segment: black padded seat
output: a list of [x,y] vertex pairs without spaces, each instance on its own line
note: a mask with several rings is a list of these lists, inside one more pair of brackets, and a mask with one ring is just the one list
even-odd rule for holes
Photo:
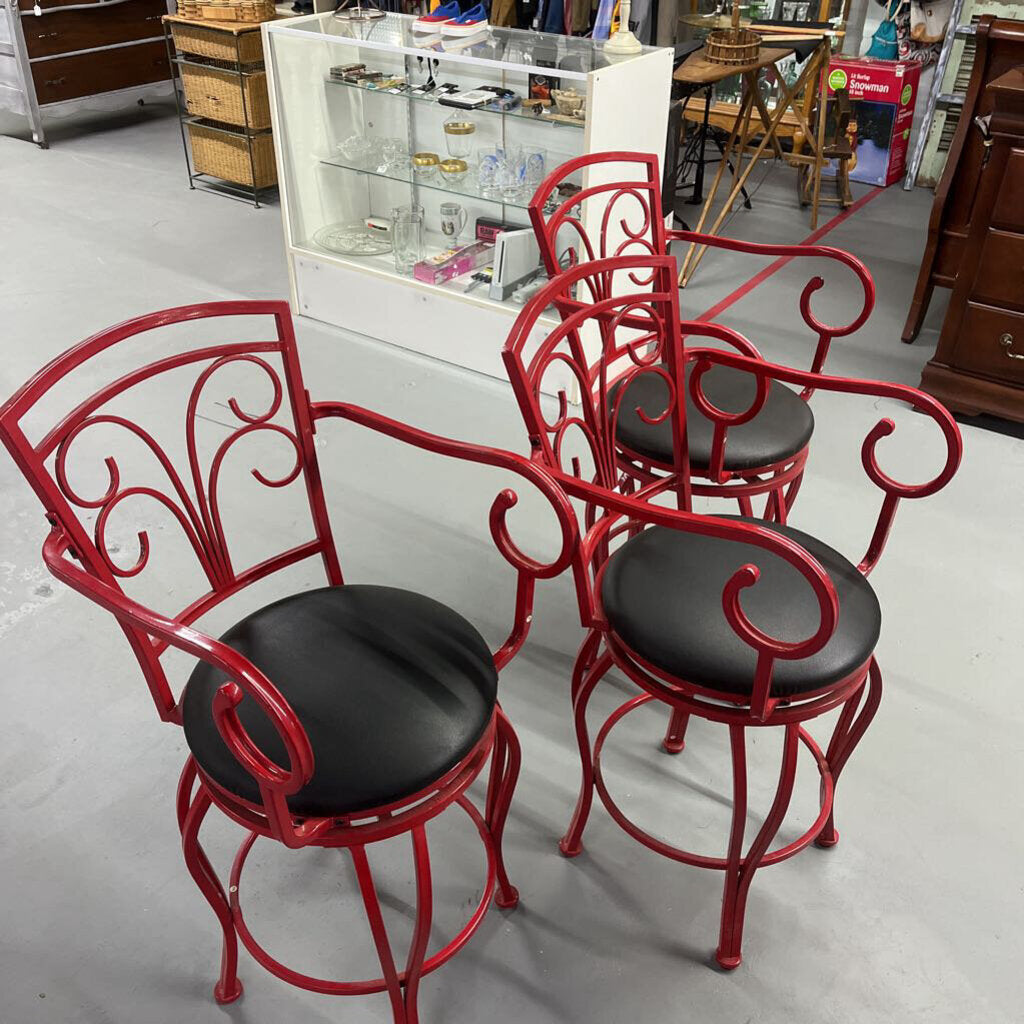
[[[261,608],[229,629],[220,639],[247,657],[281,691],[307,732],[316,762],[311,782],[287,800],[293,813],[310,816],[341,816],[393,802],[429,786],[468,754],[484,732],[496,704],[497,672],[485,641],[466,619],[440,603],[412,592],[382,586],[346,585],[300,593]],[[211,712],[213,696],[227,677],[202,661],[191,675],[183,695],[183,722],[187,743],[203,771],[228,792],[258,804],[260,797],[255,781],[237,762],[218,734]],[[288,765],[283,746],[271,724],[251,699],[245,697],[238,707],[239,718],[259,748],[280,765]]]
[[[601,598],[610,626],[626,645],[655,667],[695,685],[727,694],[750,695],[756,666],[756,652],[734,633],[721,607],[725,582],[745,563],[759,567],[760,580],[742,593],[741,604],[753,623],[781,641],[797,641],[810,637],[821,621],[817,601],[804,577],[792,565],[754,545],[652,527],[632,538],[611,556],[602,584]],[[855,566],[832,548],[799,530],[741,516],[724,516],[720,518],[760,525],[796,541],[819,561],[835,585],[840,611],[834,633],[819,653],[800,660],[775,660],[772,695],[781,698],[807,693],[840,681],[866,662],[876,646],[881,626],[881,610],[872,588]]]
[[[752,470],[789,459],[806,447],[812,436],[815,421],[809,406],[794,390],[772,380],[764,404],[752,421],[728,429],[724,467],[732,471]],[[630,381],[619,412],[616,434],[618,441],[626,448],[658,463],[672,465],[673,459],[671,419],[654,425],[644,422],[636,412],[637,405],[651,417],[663,412],[667,403],[667,386],[663,378],[653,373],[641,373]],[[732,367],[715,366],[704,375],[702,382],[705,394],[717,407],[728,413],[741,412],[750,407],[756,394],[755,375]],[[696,408],[689,391],[689,376],[694,365],[691,361],[686,368],[687,391],[685,395],[688,443],[691,465],[695,468],[708,468],[711,459],[713,423]],[[621,381],[609,390],[609,402],[613,401],[621,386]]]

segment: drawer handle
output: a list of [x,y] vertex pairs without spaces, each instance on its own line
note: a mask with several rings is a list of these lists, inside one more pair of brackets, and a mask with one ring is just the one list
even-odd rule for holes
[[1016,353],[1010,351],[1014,341],[1014,336],[1009,333],[1003,333],[999,339],[999,343],[1005,348],[1007,357],[1017,360],[1024,360],[1024,354]]
[[50,80],[46,80],[44,84],[48,87],[52,87],[61,85],[66,82],[66,77],[62,76],[62,77],[56,79]]

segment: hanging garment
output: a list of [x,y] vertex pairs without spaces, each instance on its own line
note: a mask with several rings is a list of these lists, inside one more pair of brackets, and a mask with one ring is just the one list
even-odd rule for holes
[[544,19],[542,25],[542,31],[558,34],[564,34],[564,7],[563,0],[548,0],[545,6]]
[[881,59],[895,60],[898,55],[896,16],[899,9],[904,6],[905,0],[892,0],[887,7],[885,17],[876,30],[872,38],[870,46],[864,56]]
[[592,5],[591,0],[570,0],[569,8],[571,12],[571,33],[579,35],[585,34],[590,28]]
[[492,0],[491,9],[489,19],[490,24],[501,27],[517,27],[518,21],[514,0]]
[[897,12],[896,18],[898,51],[898,59],[915,62],[924,66],[937,61],[942,47],[942,43],[918,43],[912,38],[910,20],[912,3],[901,7]]
[[613,19],[617,16],[618,0],[600,0],[593,30],[593,39],[598,40],[606,40],[610,37]]
[[945,36],[952,10],[953,0],[930,0],[930,2],[919,2],[915,0],[911,5],[910,22],[912,39],[919,44],[941,43]]
[[652,38],[652,25],[653,5],[652,0],[633,0],[630,15],[630,26],[641,43],[648,44]]

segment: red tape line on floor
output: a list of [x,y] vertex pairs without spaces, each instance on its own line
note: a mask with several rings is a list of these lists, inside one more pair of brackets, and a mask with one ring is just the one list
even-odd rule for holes
[[[790,262],[796,256],[783,256],[772,263],[695,319],[699,322],[706,322],[712,320]],[[806,238],[797,244],[802,245],[812,245],[844,221],[862,208],[875,197],[886,190],[882,188],[875,188],[852,204]]]

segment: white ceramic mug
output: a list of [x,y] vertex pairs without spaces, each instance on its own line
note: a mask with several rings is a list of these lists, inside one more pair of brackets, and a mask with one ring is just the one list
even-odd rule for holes
[[457,239],[465,227],[467,220],[467,214],[465,210],[459,203],[447,202],[440,205],[441,231],[448,238]]

